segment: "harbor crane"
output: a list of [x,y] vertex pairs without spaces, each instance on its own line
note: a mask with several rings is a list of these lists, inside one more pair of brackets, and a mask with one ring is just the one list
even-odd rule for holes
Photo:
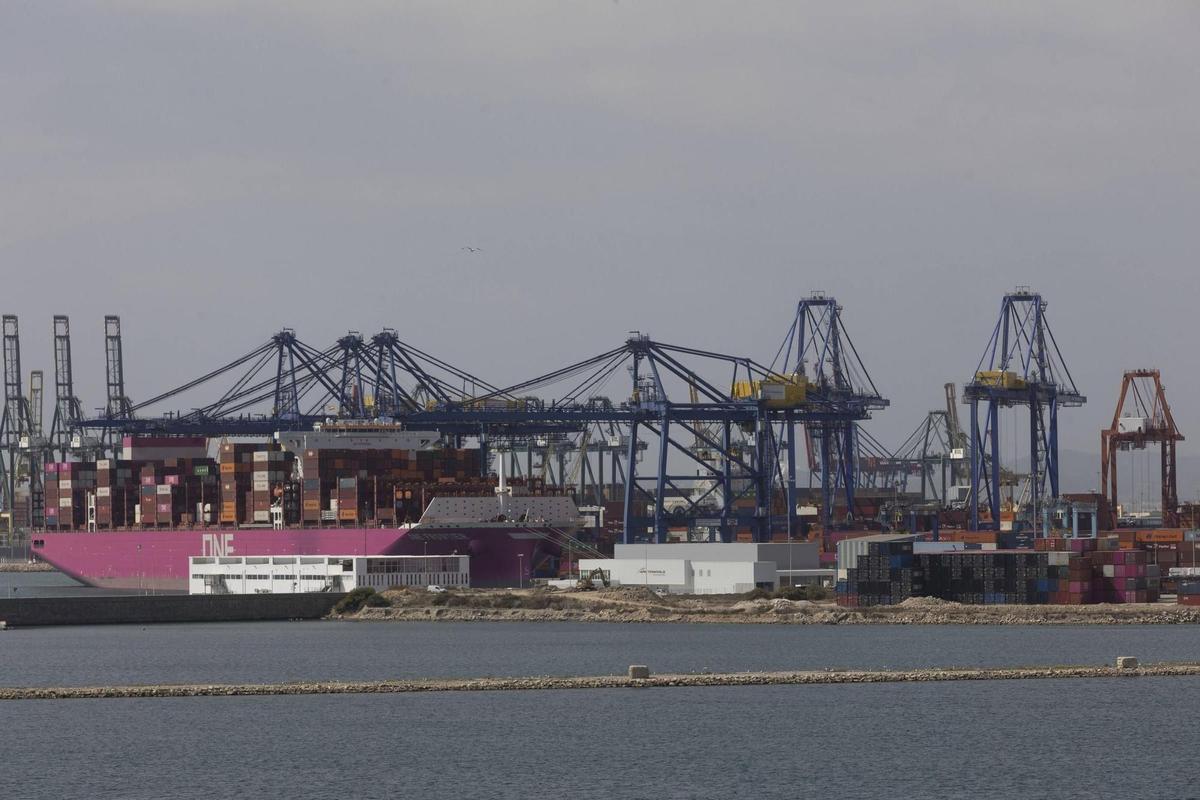
[[[1002,298],[1000,316],[971,380],[964,386],[964,401],[970,405],[970,460],[969,529],[1001,529],[1001,501],[1000,409],[1014,407],[1029,409],[1029,496],[1032,507],[1029,519],[1036,529],[1039,511],[1059,498],[1058,414],[1061,408],[1082,406],[1087,400],[1077,389],[1050,328],[1046,313],[1047,301],[1027,287],[1019,287]],[[986,520],[980,517],[981,504],[989,512]]]
[[1161,500],[1162,523],[1166,528],[1179,526],[1176,444],[1185,439],[1176,424],[1166,397],[1159,370],[1153,369],[1136,369],[1124,373],[1118,402],[1110,426],[1101,432],[1101,491],[1109,512],[1108,528],[1115,528],[1117,524],[1118,484],[1117,455],[1122,451],[1144,450],[1150,444],[1159,444],[1160,454]]
[[[784,416],[781,425],[789,456],[788,470],[792,477],[788,485],[788,507],[796,509],[794,424],[801,419],[815,447],[821,487],[821,522],[824,530],[829,530],[834,522],[834,493],[843,494],[847,518],[853,518],[858,474],[858,423],[890,404],[876,388],[842,322],[842,307],[835,299],[817,291],[798,302],[793,320],[770,367],[804,389],[805,400],[801,407]],[[811,411],[819,409],[819,414],[798,413],[801,409]]]

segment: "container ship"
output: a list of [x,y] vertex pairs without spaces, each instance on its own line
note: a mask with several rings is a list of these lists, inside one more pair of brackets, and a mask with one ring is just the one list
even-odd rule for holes
[[533,577],[558,575],[561,553],[572,545],[587,547],[574,538],[582,524],[575,501],[534,481],[505,481],[504,475],[483,477],[480,450],[440,447],[436,433],[335,423],[309,431],[278,433],[271,442],[253,444],[199,437],[124,437],[118,458],[50,463],[45,466],[45,526],[32,535],[32,553],[71,577],[91,586],[131,591],[186,592],[189,556],[362,555],[469,555],[472,586],[514,586]]

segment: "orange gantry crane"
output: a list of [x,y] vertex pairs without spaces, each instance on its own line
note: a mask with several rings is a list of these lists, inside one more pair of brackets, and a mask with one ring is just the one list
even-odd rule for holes
[[1176,443],[1185,439],[1177,427],[1166,399],[1159,371],[1154,369],[1140,369],[1124,372],[1120,395],[1111,426],[1101,432],[1101,488],[1110,513],[1109,528],[1116,528],[1118,488],[1117,453],[1121,451],[1142,450],[1154,442],[1160,446],[1162,506],[1163,526],[1176,528],[1179,524],[1176,467]]

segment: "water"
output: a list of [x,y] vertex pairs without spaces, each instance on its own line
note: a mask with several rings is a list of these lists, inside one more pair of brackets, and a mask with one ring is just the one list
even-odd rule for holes
[[[1195,797],[1188,770],[1200,741],[1196,726],[1185,723],[1200,711],[1200,678],[537,692],[5,702],[0,705],[7,741],[0,765],[4,797],[179,798],[290,796],[525,798],[550,794],[587,798],[799,797],[918,798]],[[613,674],[645,662],[658,672],[1109,663],[1120,653],[1150,661],[1200,661],[1200,626],[830,626],[657,624],[268,622],[258,623],[16,629],[0,633],[0,684],[14,686],[531,675]],[[73,592],[72,582],[54,573],[4,574],[25,591]]]
[[209,682],[277,682],[301,680],[365,680],[390,678],[622,674],[630,663],[646,663],[659,672],[770,670],[838,668],[909,668],[939,666],[1007,666],[1111,663],[1116,655],[1134,655],[1145,661],[1200,661],[1200,626],[808,626],[790,625],[436,622],[284,622],[19,628],[0,633],[0,684],[10,686]]
[[290,797],[429,798],[655,798],[805,797],[927,800],[931,798],[991,798],[1196,797],[1191,767],[1200,748],[1200,727],[1183,722],[1200,715],[1200,678],[1005,682],[476,693],[418,695],[26,701],[3,705],[6,745],[0,768],[7,797],[180,798]]

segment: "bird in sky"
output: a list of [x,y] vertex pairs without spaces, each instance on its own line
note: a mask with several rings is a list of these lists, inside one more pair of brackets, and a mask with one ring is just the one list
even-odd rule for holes
[[475,253],[482,252],[481,248],[466,246],[461,249],[471,253]]

